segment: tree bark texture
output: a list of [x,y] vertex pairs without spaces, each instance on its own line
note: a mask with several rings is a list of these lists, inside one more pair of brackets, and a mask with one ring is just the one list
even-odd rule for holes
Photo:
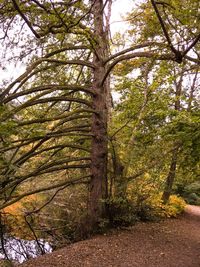
[[177,160],[178,152],[178,148],[176,148],[173,152],[172,156],[171,161],[169,172],[167,176],[166,181],[165,187],[162,197],[163,202],[165,205],[168,201],[171,194],[172,188],[174,181],[176,173]]
[[107,129],[108,113],[107,96],[109,88],[108,82],[106,80],[102,85],[102,81],[105,75],[106,71],[106,67],[104,61],[108,54],[107,37],[107,33],[104,27],[103,16],[103,0],[96,0],[93,5],[94,27],[94,34],[95,42],[94,49],[93,62],[95,66],[93,78],[93,89],[95,93],[95,96],[93,96],[93,108],[96,112],[92,118],[92,125],[91,129],[92,133],[91,162],[91,177],[89,197],[89,201],[88,210],[90,221],[91,226],[94,227],[98,223],[99,219],[105,216],[105,204],[102,200],[107,197],[107,166],[108,146]]

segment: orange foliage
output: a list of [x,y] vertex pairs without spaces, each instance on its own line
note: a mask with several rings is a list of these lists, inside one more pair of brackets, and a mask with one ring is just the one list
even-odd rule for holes
[[16,237],[27,239],[33,239],[33,235],[26,221],[25,216],[27,212],[33,211],[37,204],[41,199],[36,195],[30,195],[32,196],[28,196],[22,200],[15,203],[3,209],[2,214],[2,216],[3,222],[6,227],[6,231],[15,236]]

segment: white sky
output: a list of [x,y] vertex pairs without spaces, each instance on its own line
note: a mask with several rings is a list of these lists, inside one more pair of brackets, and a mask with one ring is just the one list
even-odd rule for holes
[[114,0],[112,6],[111,23],[111,32],[114,33],[118,31],[122,32],[124,30],[127,28],[127,24],[122,21],[122,16],[123,16],[128,12],[130,12],[133,7],[136,0]]

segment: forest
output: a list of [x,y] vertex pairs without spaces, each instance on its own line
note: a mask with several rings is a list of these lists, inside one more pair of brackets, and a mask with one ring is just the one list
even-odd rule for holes
[[[45,241],[50,245],[52,250],[62,247],[71,242],[87,238],[97,233],[103,233],[109,229],[128,226],[140,221],[155,221],[176,216],[183,211],[186,204],[200,205],[200,18],[200,0],[150,0],[130,1],[130,11],[121,19],[129,26],[122,32],[111,33],[110,27],[114,0],[0,0],[0,40],[1,46],[0,73],[3,78],[0,81],[0,236],[1,242],[0,251],[8,260],[10,256],[6,241],[11,238],[22,243],[33,239],[37,247],[37,254],[45,254]],[[31,248],[24,243],[25,249],[21,252],[26,260],[31,256]]]

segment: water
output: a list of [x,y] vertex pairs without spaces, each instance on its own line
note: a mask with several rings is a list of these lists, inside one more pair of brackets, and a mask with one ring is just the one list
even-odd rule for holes
[[[37,243],[36,240],[26,240],[7,236],[4,240],[4,247],[6,251],[7,255],[10,260],[15,261],[21,263],[31,258],[33,258],[45,253],[49,253],[52,252],[52,248],[48,242],[42,239],[39,239]],[[3,253],[1,245],[0,246],[0,258],[4,260],[5,256]]]

